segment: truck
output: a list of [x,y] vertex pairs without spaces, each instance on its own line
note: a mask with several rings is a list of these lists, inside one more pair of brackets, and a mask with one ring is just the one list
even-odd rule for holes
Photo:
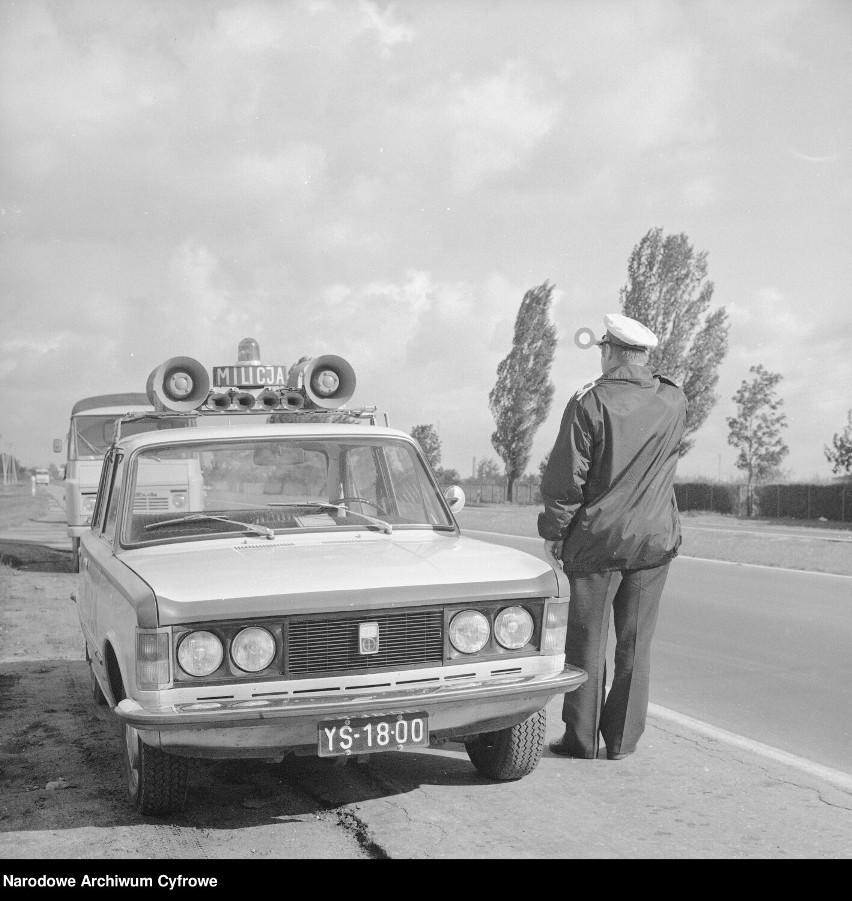
[[[155,409],[145,392],[126,392],[86,397],[76,402],[72,407],[68,435],[65,443],[66,457],[64,482],[67,531],[71,544],[74,571],[79,571],[79,557],[80,537],[88,528],[95,503],[105,454],[112,441],[116,420],[128,415],[154,413]],[[165,501],[167,509],[176,509],[190,487],[186,479],[180,479],[172,486],[144,485],[142,503],[158,505]],[[185,426],[188,422],[171,419],[154,419],[139,415],[123,426],[123,435]],[[53,444],[54,452],[61,453],[63,449],[62,439],[55,439]]]

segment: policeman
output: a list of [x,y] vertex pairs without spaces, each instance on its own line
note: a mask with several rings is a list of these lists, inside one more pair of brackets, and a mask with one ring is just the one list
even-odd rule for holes
[[[545,510],[539,515],[538,528],[547,552],[562,561],[571,589],[565,661],[589,672],[588,682],[563,698],[564,737],[549,746],[559,756],[597,758],[600,733],[609,759],[617,760],[632,754],[644,730],[648,700],[651,641],[670,560],[676,555],[681,536],[673,485],[687,407],[686,396],[674,382],[648,368],[648,353],[659,341],[643,323],[617,313],[604,316],[606,333],[600,341],[602,376],[576,393],[568,404],[540,486]],[[606,694],[606,647],[611,607],[616,631],[615,668],[611,688]]]

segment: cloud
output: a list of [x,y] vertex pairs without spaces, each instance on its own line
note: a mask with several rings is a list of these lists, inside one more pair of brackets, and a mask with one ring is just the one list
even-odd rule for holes
[[391,4],[383,11],[379,9],[376,3],[369,0],[361,0],[360,5],[361,18],[367,28],[374,30],[378,37],[385,53],[389,52],[391,47],[397,44],[411,42],[413,38],[413,31],[409,26],[394,21],[394,9]]
[[460,88],[450,107],[450,114],[455,124],[456,157],[454,169],[454,182],[460,190],[470,190],[489,177],[513,169],[551,131],[559,106],[554,100],[543,97],[533,78],[519,64],[509,62],[500,73]]

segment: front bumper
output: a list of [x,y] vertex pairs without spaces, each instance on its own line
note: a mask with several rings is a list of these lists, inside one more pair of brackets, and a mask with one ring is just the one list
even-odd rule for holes
[[121,721],[138,730],[143,741],[170,751],[195,756],[272,756],[285,750],[316,746],[317,723],[321,720],[390,713],[425,712],[428,716],[431,737],[441,739],[504,728],[522,721],[540,709],[554,696],[575,690],[588,679],[587,672],[569,665],[557,673],[509,675],[454,683],[370,692],[278,698],[187,703],[161,707],[145,707],[127,698],[114,709]]

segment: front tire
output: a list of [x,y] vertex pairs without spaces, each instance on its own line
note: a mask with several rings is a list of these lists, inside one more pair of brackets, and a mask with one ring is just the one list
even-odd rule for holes
[[465,745],[469,758],[479,772],[488,778],[501,781],[517,780],[533,772],[541,759],[545,747],[546,712],[542,709],[520,724],[494,732],[484,733],[469,741]]
[[184,758],[171,755],[143,743],[136,729],[125,725],[125,737],[128,789],[131,801],[140,813],[148,815],[161,815],[179,811],[185,806],[188,784],[188,761]]

